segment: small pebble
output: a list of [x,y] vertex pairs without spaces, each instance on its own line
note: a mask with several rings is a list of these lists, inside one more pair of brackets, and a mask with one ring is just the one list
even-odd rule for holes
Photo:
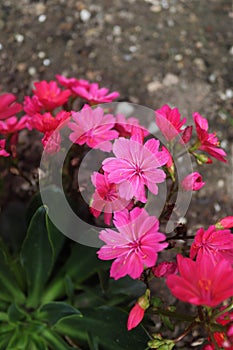
[[3,48],[3,46],[0,42],[0,50],[4,49]]
[[91,18],[91,14],[88,10],[84,9],[80,11],[80,19],[84,22],[90,21],[88,20]]
[[206,66],[204,60],[201,58],[195,58],[193,62],[197,67],[201,72],[202,70],[202,72],[206,70]]
[[216,76],[213,72],[209,77],[208,80],[212,83],[214,83],[216,80]]
[[18,43],[22,43],[24,40],[24,36],[21,34],[17,33],[16,35],[15,33],[15,38]]
[[230,55],[233,55],[233,46],[232,46],[229,51]]
[[45,22],[47,18],[48,17],[44,14],[42,14],[38,17],[38,21],[41,23]]
[[51,63],[50,59],[48,58],[47,58],[43,60],[43,65],[45,66],[49,66]]
[[113,28],[113,35],[116,36],[120,36],[122,32],[122,30],[120,26],[119,25],[115,25]]
[[36,73],[36,68],[34,67],[29,67],[28,70],[29,75],[34,76]]
[[45,58],[46,55],[45,52],[41,51],[39,52],[38,53],[38,57],[41,59]]
[[181,54],[177,54],[174,56],[174,60],[178,62],[183,60],[183,56]]
[[147,86],[147,88],[148,92],[152,93],[162,88],[164,86],[158,81],[154,81],[150,82]]
[[225,95],[227,99],[231,99],[233,96],[233,90],[229,89],[227,89],[225,93]]
[[161,12],[162,8],[160,5],[153,5],[152,7],[151,5],[150,11],[155,12],[153,13],[157,13]]
[[171,73],[167,73],[163,80],[163,85],[166,86],[174,85],[178,84],[179,80],[179,77]]
[[220,207],[219,203],[214,203],[214,208],[216,212],[219,212],[221,209],[221,205]]
[[137,51],[137,47],[135,46],[131,46],[130,45],[129,50],[131,53],[135,53]]
[[219,188],[223,188],[224,187],[224,183],[225,183],[223,179],[219,179],[217,183],[217,185]]

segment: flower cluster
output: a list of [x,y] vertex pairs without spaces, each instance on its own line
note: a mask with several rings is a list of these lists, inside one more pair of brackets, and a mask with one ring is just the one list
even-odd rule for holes
[[[98,171],[94,171],[91,176],[93,191],[89,204],[89,210],[95,223],[101,223],[102,217],[107,228],[100,230],[99,238],[104,243],[97,253],[100,260],[112,260],[110,276],[117,280],[127,275],[134,279],[142,279],[146,285],[146,293],[138,299],[130,312],[127,326],[129,330],[136,327],[142,320],[147,309],[154,309],[148,282],[153,278],[165,278],[168,288],[177,299],[198,306],[202,313],[202,317],[195,316],[193,325],[204,323],[211,342],[204,349],[213,349],[213,340],[225,349],[230,349],[233,336],[232,325],[224,332],[212,332],[212,324],[224,325],[230,323],[222,316],[217,317],[224,301],[226,306],[229,298],[233,297],[233,235],[230,229],[233,227],[233,216],[227,216],[206,229],[200,227],[195,234],[192,244],[187,244],[189,250],[180,250],[174,261],[158,261],[159,253],[166,249],[172,249],[177,246],[175,242],[181,235],[168,236],[163,233],[164,221],[171,205],[170,200],[179,191],[198,191],[206,184],[202,176],[197,170],[187,174],[181,180],[177,175],[174,159],[175,150],[185,148],[189,154],[196,161],[197,166],[213,163],[213,158],[222,162],[227,162],[226,153],[221,147],[216,134],[208,131],[209,127],[207,119],[195,112],[192,117],[192,125],[187,125],[187,118],[182,118],[179,110],[166,105],[154,111],[154,122],[160,130],[164,143],[152,136],[144,125],[140,125],[139,120],[133,116],[127,118],[121,113],[116,114],[98,104],[111,102],[119,96],[119,92],[111,92],[107,89],[83,79],[67,78],[58,74],[55,81],[42,81],[34,83],[33,96],[25,96],[23,104],[17,103],[15,95],[6,93],[0,96],[0,157],[16,156],[17,134],[25,128],[29,130],[35,129],[43,134],[42,142],[45,152],[53,154],[59,151],[63,140],[60,132],[65,126],[68,130],[70,142],[86,149],[95,149],[112,154],[104,159]],[[147,210],[149,198],[160,194],[160,184],[167,185],[167,197],[160,218],[150,214]],[[73,109],[74,102],[85,100],[80,105],[79,111]],[[159,335],[159,343],[164,342]],[[226,314],[232,319],[233,314]],[[181,238],[186,239],[185,233]]]

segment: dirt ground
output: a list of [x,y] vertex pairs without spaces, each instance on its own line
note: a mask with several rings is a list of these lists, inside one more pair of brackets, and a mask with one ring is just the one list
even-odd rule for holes
[[[229,163],[225,165],[215,161],[213,166],[200,169],[204,176],[207,184],[200,194],[194,196],[189,215],[191,225],[208,225],[224,215],[232,215],[233,173],[232,169],[233,147],[233,116],[232,111],[233,87],[232,63],[233,59],[232,32],[233,9],[231,0],[114,0],[87,0],[83,1],[69,0],[51,0],[47,1],[25,0],[0,0],[0,92],[12,92],[17,94],[22,101],[23,94],[30,94],[34,80],[54,79],[55,74],[64,74],[68,77],[84,78],[97,82],[101,85],[120,92],[120,101],[128,101],[156,109],[167,102],[178,107],[184,117],[191,118],[193,111],[198,111],[210,120],[210,129],[216,132],[229,155]],[[38,155],[37,146],[33,145],[29,151],[30,157]]]

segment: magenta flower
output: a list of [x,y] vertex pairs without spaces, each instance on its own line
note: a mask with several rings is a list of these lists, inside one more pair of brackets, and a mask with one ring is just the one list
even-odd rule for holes
[[18,132],[19,131],[25,128],[28,128],[29,123],[28,122],[28,117],[26,116],[21,117],[23,118],[18,119],[18,118],[14,116],[2,121],[0,121],[0,133],[4,134],[2,135],[7,135]]
[[5,149],[6,144],[6,140],[5,139],[1,139],[0,142],[0,158],[1,156],[6,157],[10,156],[10,155]]
[[193,118],[195,123],[198,139],[198,141],[194,147],[195,147],[195,149],[201,150],[206,152],[210,155],[222,162],[227,162],[226,158],[225,160],[226,155],[225,151],[219,147],[219,143],[218,139],[215,134],[208,133],[208,121],[198,113],[196,111],[193,115]]
[[93,196],[93,200],[90,206],[90,210],[95,217],[98,217],[104,210],[104,222],[109,226],[112,218],[112,213],[125,209],[129,203],[129,202],[124,199],[120,197],[117,185],[113,183],[109,183],[108,179],[107,174],[101,174],[97,172],[94,172],[91,178],[93,184],[96,188],[95,192]]
[[134,328],[138,326],[144,317],[145,311],[137,302],[130,311],[128,318],[127,325],[127,327],[128,331],[129,331]]
[[71,78],[66,78],[65,76],[61,75],[56,75],[56,78],[61,85],[72,90],[73,87],[81,86],[82,87],[88,88],[90,84],[87,80],[81,79],[77,79],[73,77]]
[[159,223],[155,216],[149,216],[145,209],[135,208],[129,213],[127,209],[114,214],[114,224],[118,230],[118,232],[111,229],[101,230],[99,238],[107,244],[102,246],[98,252],[98,257],[103,260],[109,260],[116,259],[112,264],[110,272],[110,276],[116,279],[118,279],[128,274],[130,276],[135,279],[139,278],[144,268],[154,266],[157,260],[157,253],[168,246],[167,242],[159,243],[166,239],[165,235],[159,232],[158,233]]
[[201,189],[205,184],[206,183],[202,181],[202,177],[198,172],[194,172],[188,175],[182,180],[181,184],[182,188],[186,191],[197,191]]
[[156,123],[156,124],[159,128],[165,137],[167,141],[171,141],[179,134],[183,133],[184,130],[181,130],[181,127],[185,124],[186,120],[186,118],[185,117],[182,121],[181,118],[180,113],[178,109],[179,108],[171,108],[167,105],[164,105],[159,109],[155,111],[156,119],[155,117]]
[[226,229],[233,228],[233,216],[228,216],[226,217],[225,217],[218,221],[215,226],[216,226],[217,229]]
[[54,154],[60,151],[61,139],[61,137],[59,131],[55,131],[51,133],[50,132],[46,132],[42,140],[42,143],[44,147],[44,151],[49,154]]
[[4,119],[8,118],[21,111],[22,110],[22,106],[20,103],[16,102],[16,98],[14,94],[9,93],[5,93],[1,95],[0,96],[0,119]]
[[115,126],[115,119],[113,115],[109,114],[104,115],[104,110],[100,107],[93,109],[86,105],[80,112],[74,113],[74,111],[72,115],[74,122],[70,122],[68,125],[71,130],[73,130],[69,137],[72,142],[77,144],[82,145],[86,143],[89,147],[93,148],[97,148],[107,152],[110,152],[112,148],[112,143],[109,141],[117,138],[118,132],[114,130],[110,130]]
[[145,194],[145,186],[147,186],[150,191],[156,195],[158,192],[158,188],[157,183],[164,182],[166,175],[164,171],[158,168],[167,163],[168,159],[167,153],[163,151],[159,151],[159,141],[154,139],[148,140],[144,145],[131,139],[120,138],[114,141],[113,152],[117,158],[108,158],[103,161],[103,170],[108,173],[108,181],[114,183],[119,184],[119,193],[121,197],[130,200],[134,196],[140,201],[144,203],[147,201]]
[[96,83],[92,83],[88,85],[90,86],[74,86],[72,87],[72,91],[77,95],[88,101],[91,105],[102,103],[108,103],[119,97],[119,93],[117,92],[113,92],[109,94],[109,90],[106,88],[99,88],[99,85]]
[[127,118],[122,114],[117,114],[116,116],[116,120],[115,129],[119,132],[119,136],[124,137],[131,137],[135,133],[135,129],[139,128],[142,130],[144,138],[145,137],[149,135],[149,133],[144,127],[140,125],[138,119],[133,117]]
[[52,81],[48,82],[44,80],[39,82],[34,83],[35,88],[32,92],[38,97],[39,101],[42,105],[45,110],[51,111],[67,102],[71,93],[69,90],[66,90],[62,91],[58,86],[56,81]]
[[233,281],[232,277],[233,269],[231,265],[227,260],[223,259],[216,265],[213,262],[208,256],[198,257],[196,261],[178,255],[177,258],[178,264],[178,268],[180,275],[169,275],[166,282],[173,295],[177,298],[185,302],[197,305],[203,305],[212,307],[216,306],[225,300],[233,296]]
[[25,96],[24,99],[24,110],[27,114],[29,116],[33,116],[38,113],[39,113],[43,110],[43,106],[39,99],[36,95],[31,96],[33,97],[27,96]]
[[34,128],[43,133],[50,133],[50,134],[54,131],[59,127],[61,128],[63,126],[69,121],[70,116],[70,112],[67,112],[63,110],[62,110],[55,115],[57,116],[54,116],[49,112],[42,114],[37,113],[28,119],[31,127]]
[[178,271],[177,267],[177,263],[173,262],[163,261],[165,262],[162,262],[158,265],[157,266],[152,268],[153,275],[159,278],[162,277],[167,277],[172,274],[176,274]]
[[230,230],[225,229],[221,230],[216,229],[215,225],[211,225],[205,232],[203,228],[201,228],[197,231],[196,235],[190,250],[190,258],[193,259],[197,256],[207,256],[212,262],[216,264],[220,260],[224,258],[228,260],[233,264],[233,235]]

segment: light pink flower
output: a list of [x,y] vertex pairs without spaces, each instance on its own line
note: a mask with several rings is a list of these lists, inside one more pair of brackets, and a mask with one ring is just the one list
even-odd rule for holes
[[114,139],[118,136],[118,132],[114,130],[110,130],[115,126],[115,119],[113,115],[109,114],[104,115],[104,110],[100,107],[93,109],[86,105],[80,112],[74,113],[74,111],[72,115],[74,122],[70,122],[68,125],[71,130],[73,130],[69,137],[72,142],[77,144],[82,145],[86,143],[89,147],[93,148],[97,148],[105,151],[110,152],[112,148],[112,143],[109,141]]
[[20,103],[16,102],[16,98],[14,94],[9,93],[5,93],[1,95],[0,96],[0,119],[5,119],[10,117],[14,115],[22,110],[22,106]]
[[77,95],[83,98],[88,101],[91,105],[102,103],[108,103],[119,97],[119,93],[117,92],[113,92],[109,94],[109,89],[105,88],[100,88],[98,84],[96,83],[92,83],[88,85],[90,86],[74,86],[72,87],[72,91]]
[[35,88],[33,92],[38,98],[40,103],[42,104],[44,109],[50,111],[51,111],[67,102],[71,93],[69,90],[61,90],[58,86],[56,81],[52,81],[48,82],[44,80],[43,81],[37,82],[34,83]]
[[221,148],[219,147],[220,145],[218,139],[215,134],[208,133],[208,121],[198,113],[196,111],[193,115],[193,118],[195,123],[198,139],[198,141],[195,146],[195,149],[201,150],[206,152],[210,155],[219,160],[223,162],[227,162],[226,158],[225,160],[226,155],[225,151]]
[[186,191],[197,191],[201,189],[205,184],[206,183],[202,181],[202,177],[198,172],[194,172],[188,175],[182,180],[181,184],[182,188]]
[[169,262],[166,261],[162,262],[158,265],[157,266],[152,268],[152,270],[153,274],[157,277],[167,277],[171,274],[176,274],[178,271],[177,267],[177,263],[173,262]]
[[7,157],[11,155],[5,150],[6,143],[6,140],[5,139],[1,139],[0,142],[0,156]]
[[135,130],[135,126],[137,129],[137,127],[143,130],[143,136],[145,137],[149,135],[149,133],[144,127],[140,125],[138,119],[133,117],[127,118],[122,114],[117,114],[116,116],[116,120],[115,129],[119,132],[119,136],[124,137],[130,137],[134,134]]
[[215,307],[227,299],[233,296],[233,278],[232,280],[233,269],[231,265],[227,260],[223,259],[216,265],[209,257],[205,255],[201,258],[198,257],[196,261],[177,255],[179,275],[168,275],[166,282],[173,295],[177,298],[185,302],[196,305],[203,305],[211,307]]
[[144,317],[145,311],[137,302],[130,311],[128,318],[127,324],[127,328],[129,331],[134,328],[138,326]]
[[154,139],[148,140],[144,145],[131,139],[120,138],[114,141],[113,152],[116,158],[108,158],[103,161],[103,170],[108,173],[108,178],[110,182],[119,184],[119,192],[121,197],[128,200],[133,198],[134,195],[139,201],[145,203],[147,200],[145,194],[145,186],[147,186],[150,191],[156,195],[158,192],[158,188],[157,183],[165,182],[166,175],[164,171],[158,168],[167,163],[168,157],[164,151],[159,151],[159,141]]
[[91,178],[93,184],[96,188],[95,192],[93,196],[93,200],[90,206],[90,210],[95,217],[98,217],[104,210],[104,222],[109,226],[112,218],[112,213],[125,209],[130,202],[120,197],[117,185],[113,183],[109,183],[108,179],[107,174],[101,174],[97,172],[94,172]]
[[167,105],[164,105],[159,109],[155,111],[156,119],[155,117],[156,124],[159,128],[165,137],[167,141],[172,141],[177,135],[182,133],[181,127],[185,124],[186,120],[186,118],[185,117],[182,121],[181,118],[180,113],[178,109],[179,108],[171,108]]
[[60,151],[61,137],[59,131],[55,131],[51,133],[50,132],[46,132],[42,140],[42,143],[44,147],[44,151],[49,154],[54,154]]
[[233,235],[230,230],[225,229],[221,230],[216,229],[215,225],[211,225],[206,231],[202,228],[197,231],[196,235],[191,247],[190,252],[190,258],[194,259],[196,255],[201,257],[205,255],[216,264],[220,260],[224,258],[228,260],[233,264]]
[[114,224],[118,230],[118,232],[111,229],[101,230],[99,238],[107,244],[102,246],[98,252],[98,257],[103,260],[109,260],[116,259],[112,264],[110,272],[110,276],[116,279],[118,279],[128,274],[130,276],[135,279],[139,278],[144,268],[154,266],[157,260],[157,253],[167,247],[169,243],[163,242],[166,238],[164,234],[158,232],[159,226],[159,222],[155,216],[149,216],[145,209],[135,208],[129,213],[127,209],[114,214]]

